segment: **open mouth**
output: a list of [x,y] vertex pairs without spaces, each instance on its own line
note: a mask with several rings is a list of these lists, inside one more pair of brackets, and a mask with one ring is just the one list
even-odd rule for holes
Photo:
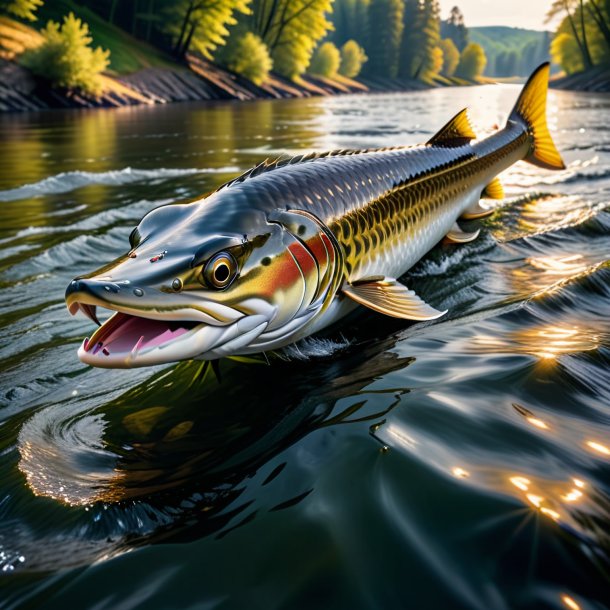
[[[268,318],[262,315],[244,315],[233,322],[217,326],[213,326],[201,321],[149,318],[119,311],[115,311],[112,316],[99,326],[90,338],[85,338],[78,351],[79,359],[84,363],[103,368],[129,368],[169,363],[189,359],[214,359],[235,353],[248,345],[250,341],[259,336],[268,325]],[[98,324],[96,306],[73,301],[69,306],[70,312],[76,314],[79,310]]]
[[201,324],[196,322],[155,320],[117,312],[95,331],[90,339],[84,341],[83,350],[93,356],[100,354],[108,358],[113,354],[137,356],[138,352],[161,347],[175,340]]

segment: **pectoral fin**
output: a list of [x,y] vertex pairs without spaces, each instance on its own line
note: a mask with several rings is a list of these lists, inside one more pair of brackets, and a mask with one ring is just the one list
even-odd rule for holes
[[432,320],[444,315],[447,311],[438,311],[426,303],[414,292],[408,289],[394,278],[384,277],[373,277],[360,280],[344,286],[342,290],[343,294],[362,305],[381,313],[393,317],[412,320]]
[[482,197],[499,200],[504,199],[504,190],[499,178],[496,177],[486,186],[482,193]]
[[462,215],[461,218],[467,220],[477,219],[485,217],[490,215],[494,212],[493,208],[491,209],[482,207],[478,201],[477,203],[468,208]]
[[470,242],[477,238],[480,232],[479,228],[473,232],[465,232],[461,229],[457,223],[454,223],[453,227],[447,234],[445,239],[451,243],[456,243],[461,244]]

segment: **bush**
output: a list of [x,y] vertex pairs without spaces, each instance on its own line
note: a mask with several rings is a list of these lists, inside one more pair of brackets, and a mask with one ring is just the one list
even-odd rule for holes
[[460,57],[460,60],[456,71],[456,75],[463,78],[472,80],[483,73],[487,61],[485,53],[482,47],[475,43],[469,43],[464,49]]
[[41,32],[45,40],[40,46],[25,53],[22,57],[23,64],[35,73],[48,79],[55,85],[70,88],[78,88],[89,93],[96,94],[100,93],[103,87],[100,75],[109,64],[110,51],[99,48],[94,49],[89,46],[92,40],[89,34],[89,26],[71,13],[64,17],[62,26],[51,20]]
[[29,21],[35,21],[37,18],[34,13],[43,4],[43,0],[0,0],[0,12],[4,12]]
[[341,47],[340,54],[340,65],[338,70],[340,74],[349,78],[354,78],[359,75],[363,65],[368,59],[363,48],[354,40],[349,40]]
[[440,41],[440,47],[443,52],[443,62],[442,73],[446,76],[450,77],[454,75],[459,63],[460,53],[452,39],[447,38]]
[[331,42],[325,42],[317,48],[314,54],[308,70],[309,73],[330,77],[336,75],[339,69],[341,61],[341,54],[335,45]]
[[237,33],[229,38],[226,46],[221,51],[218,58],[222,64],[234,72],[240,74],[260,86],[265,81],[266,81],[273,64],[267,47],[260,37],[248,31],[243,33]]

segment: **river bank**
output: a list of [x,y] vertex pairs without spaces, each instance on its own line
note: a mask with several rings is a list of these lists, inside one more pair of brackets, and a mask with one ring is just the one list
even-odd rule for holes
[[149,67],[129,74],[104,76],[104,93],[95,97],[81,92],[53,87],[15,62],[0,59],[0,112],[19,112],[55,108],[83,108],[165,104],[173,102],[297,98],[369,92],[416,91],[434,86],[416,80],[402,79],[350,79],[340,76],[332,78],[308,75],[294,82],[272,73],[268,81],[259,86],[242,77],[199,57],[189,55],[186,65],[173,68],[161,67]]
[[587,71],[574,74],[553,79],[550,84],[553,88],[565,90],[599,92],[610,92],[610,69],[597,67]]

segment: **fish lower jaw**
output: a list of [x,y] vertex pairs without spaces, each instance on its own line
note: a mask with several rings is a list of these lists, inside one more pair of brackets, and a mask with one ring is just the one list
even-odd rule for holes
[[248,315],[230,324],[222,326],[211,326],[204,323],[154,320],[116,313],[89,338],[84,340],[78,350],[78,357],[83,363],[102,368],[134,368],[166,364],[183,360],[196,359],[210,360],[234,354],[265,330],[269,321],[263,315]]

